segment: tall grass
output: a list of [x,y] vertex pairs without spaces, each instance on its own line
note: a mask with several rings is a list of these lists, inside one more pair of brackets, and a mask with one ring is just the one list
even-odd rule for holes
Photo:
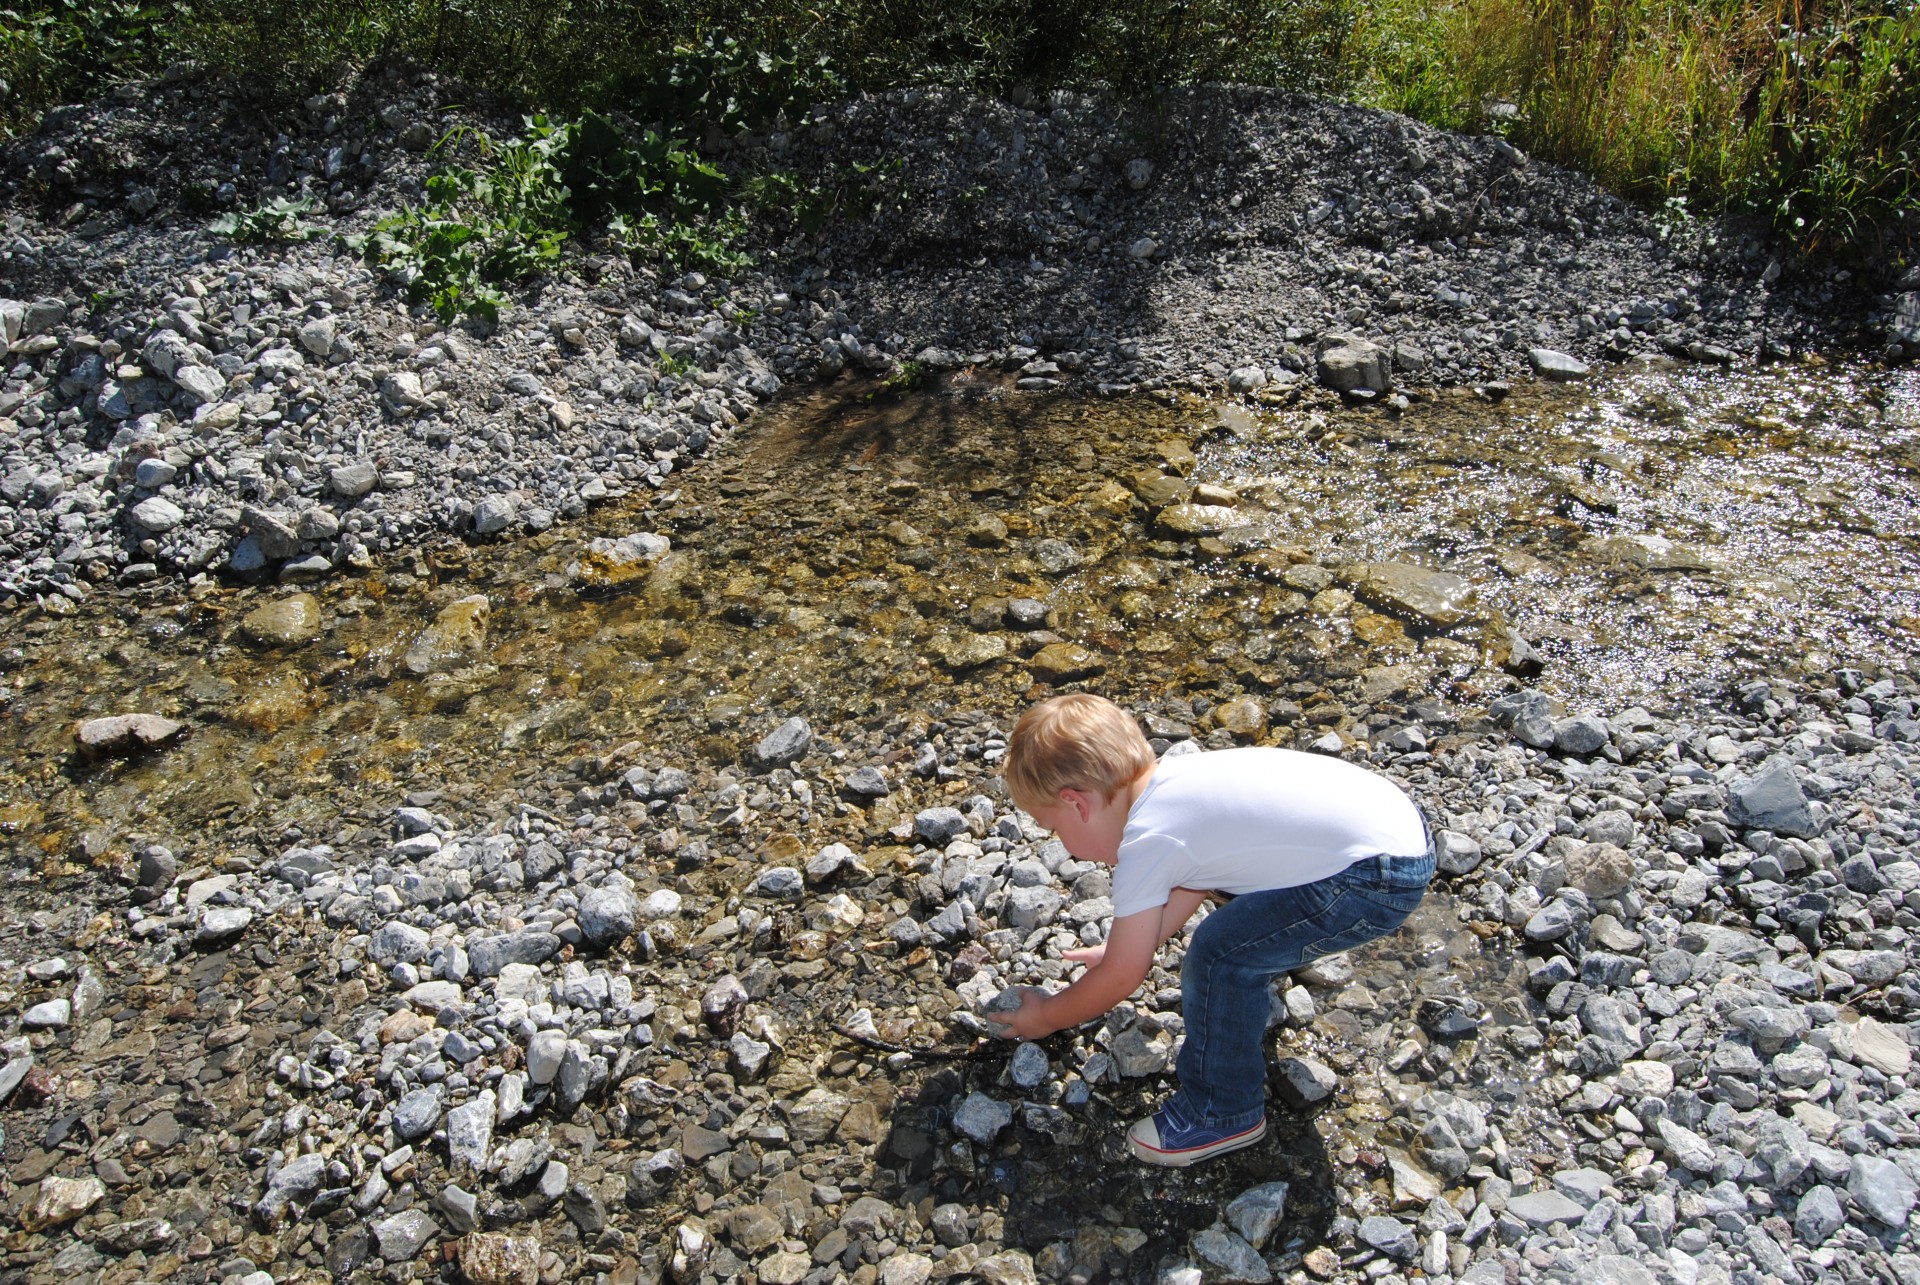
[[1920,7],[1911,0],[1704,0],[1392,0],[1366,7],[1348,52],[1356,96],[1452,128],[1499,131],[1533,154],[1587,170],[1620,191],[1648,198],[1686,198],[1702,208],[1748,208],[1761,212],[1806,249],[1840,249],[1898,263],[1915,255],[1920,190]]

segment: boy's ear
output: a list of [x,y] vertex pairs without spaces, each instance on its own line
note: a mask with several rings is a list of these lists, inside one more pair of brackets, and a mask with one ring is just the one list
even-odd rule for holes
[[1095,805],[1095,799],[1091,792],[1072,787],[1063,787],[1057,795],[1062,805],[1073,809],[1079,816],[1083,822],[1089,819],[1091,811]]

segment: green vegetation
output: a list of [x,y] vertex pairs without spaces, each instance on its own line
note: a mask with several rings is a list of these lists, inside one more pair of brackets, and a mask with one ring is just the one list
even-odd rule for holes
[[294,200],[278,197],[252,210],[226,214],[214,220],[209,229],[244,244],[252,244],[310,239],[320,234],[321,229],[301,222],[302,216],[318,211],[321,203],[310,198]]
[[[988,93],[1095,88],[1143,96],[1165,86],[1231,80],[1351,97],[1453,128],[1499,132],[1533,154],[1588,170],[1617,189],[1657,204],[1683,198],[1691,210],[1755,209],[1803,245],[1908,263],[1920,238],[1920,5],[1913,0],[1186,0],[961,0],[925,6],[890,0],[530,0],[18,0],[0,13],[0,131],[29,127],[43,109],[186,59],[212,64],[280,95],[322,90],[377,56],[399,55],[551,115],[524,140],[469,140],[426,206],[385,231],[396,258],[460,283],[456,305],[544,261],[549,233],[574,234],[603,217],[616,243],[671,258],[722,265],[745,208],[783,212],[804,226],[876,198],[881,180],[863,174],[807,191],[788,175],[756,175],[720,200],[709,192],[700,145],[714,134],[803,116],[814,103],[845,93],[936,81]],[[595,121],[599,111],[636,123],[612,141]]]
[[1743,207],[1763,212],[1801,245],[1911,258],[1920,229],[1920,7],[1911,0],[1390,0],[1366,7],[1348,53],[1357,97],[1451,128],[1498,132],[1535,155],[1587,170],[1618,190],[1647,199],[1687,197],[1696,208]]
[[724,271],[744,262],[730,244],[743,228],[740,214],[730,206],[726,176],[683,141],[648,130],[634,140],[603,115],[589,111],[570,121],[536,115],[525,119],[525,136],[499,141],[479,130],[456,129],[436,144],[437,168],[427,183],[427,201],[382,219],[358,247],[397,272],[416,301],[429,302],[443,319],[465,314],[494,318],[505,298],[500,289],[558,265],[566,241],[605,222],[606,233],[618,249]]

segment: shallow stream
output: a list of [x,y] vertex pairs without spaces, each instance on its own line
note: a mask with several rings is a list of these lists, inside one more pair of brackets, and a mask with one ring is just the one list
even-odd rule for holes
[[[1497,403],[1463,391],[1403,414],[1056,399],[963,380],[900,400],[813,396],[765,417],[717,460],[640,503],[522,542],[431,550],[405,565],[318,586],[310,640],[274,647],[251,639],[242,621],[285,588],[103,594],[71,616],[0,621],[6,700],[0,707],[0,826],[23,871],[105,857],[134,835],[246,853],[292,825],[314,833],[345,813],[382,814],[402,792],[445,786],[483,798],[570,759],[634,740],[728,763],[778,719],[800,713],[821,729],[959,709],[1013,713],[1037,686],[1089,681],[1119,697],[1257,698],[1302,741],[1334,728],[1356,738],[1431,712],[1422,697],[1476,698],[1506,685],[1509,624],[1547,657],[1540,683],[1576,706],[1612,712],[1745,676],[1873,661],[1907,666],[1920,643],[1920,383],[1908,377],[1801,367],[1740,376],[1655,371],[1617,376],[1600,390],[1521,389]],[[138,709],[187,721],[184,743],[133,763],[90,764],[73,752],[77,720]],[[477,594],[488,600],[438,656],[418,660],[417,642],[439,612]],[[628,566],[582,551],[590,538],[662,533],[672,551]],[[1416,562],[1464,579],[1382,593],[1353,569]]]

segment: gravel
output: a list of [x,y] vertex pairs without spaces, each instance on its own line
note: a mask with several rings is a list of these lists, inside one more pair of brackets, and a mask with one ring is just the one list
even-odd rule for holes
[[[518,121],[456,84],[387,67],[280,116],[256,112],[219,83],[186,75],[51,112],[40,130],[0,152],[0,321],[10,351],[0,408],[0,597],[83,600],[98,584],[171,574],[312,580],[450,535],[478,540],[538,531],[639,490],[660,487],[790,383],[967,366],[1001,372],[1020,388],[1144,391],[1186,387],[1282,401],[1317,386],[1396,407],[1436,385],[1579,377],[1595,363],[1645,358],[1738,365],[1884,339],[1901,356],[1900,309],[1920,299],[1920,279],[1885,294],[1791,257],[1733,225],[1662,224],[1570,172],[1532,161],[1502,141],[1444,134],[1387,114],[1285,94],[1221,87],[1182,91],[1149,118],[1073,93],[1018,107],[942,90],[909,90],[820,108],[794,127],[731,139],[719,159],[740,172],[777,168],[823,184],[867,172],[870,200],[814,235],[764,220],[750,236],[758,265],[728,282],[625,259],[590,245],[492,325],[441,326],[333,240],[423,195],[427,145],[456,122],[510,133]],[[206,209],[243,210],[283,195],[316,201],[309,240],[240,246],[207,230]]]
[[[1276,1130],[1262,1146],[1172,1181],[1124,1161],[1118,1131],[1166,1087],[1182,1034],[1176,938],[1139,994],[1099,1023],[1029,1047],[984,1042],[979,1010],[1010,986],[1068,980],[1060,952],[1099,937],[1101,886],[1007,802],[993,774],[1005,731],[977,712],[906,730],[788,723],[763,741],[738,730],[740,767],[720,771],[673,749],[557,765],[548,782],[463,810],[399,790],[378,825],[258,842],[216,870],[144,844],[122,872],[18,889],[0,969],[7,1271],[49,1281],[137,1253],[187,1279],[414,1278],[454,1261],[468,1280],[885,1282],[1258,1279],[1843,1282],[1920,1277],[1909,1239],[1920,1164],[1920,855],[1912,679],[1842,668],[1801,685],[1780,680],[1561,719],[1544,691],[1451,706],[1330,746],[1399,779],[1432,816],[1444,873],[1411,961],[1331,957],[1276,988]],[[926,198],[769,251],[762,270],[727,285],[598,258],[490,331],[440,330],[394,301],[390,283],[319,245],[229,247],[179,204],[197,181],[228,206],[305,183],[345,228],[410,190],[442,84],[378,74],[349,98],[318,98],[266,136],[213,86],[185,79],[61,112],[8,150],[7,335],[0,590],[56,610],[109,579],[347,569],[451,531],[473,540],[539,529],[688,466],[787,381],[976,360],[1032,387],[1210,387],[1285,398],[1322,379],[1388,404],[1428,383],[1523,377],[1543,347],[1585,363],[1644,352],[1741,363],[1841,337],[1860,288],[1796,277],[1730,228],[1663,238],[1643,216],[1510,148],[1306,99],[1214,88],[1175,102],[1179,139],[1073,95],[1024,109],[928,90],[833,106],[804,128],[741,142],[813,167],[887,150]],[[424,675],[478,651],[485,599],[454,602],[408,667]],[[96,728],[100,752],[159,751],[177,728]],[[1188,752],[1192,708],[1142,710],[1154,735]],[[693,374],[659,369],[655,338]]]

